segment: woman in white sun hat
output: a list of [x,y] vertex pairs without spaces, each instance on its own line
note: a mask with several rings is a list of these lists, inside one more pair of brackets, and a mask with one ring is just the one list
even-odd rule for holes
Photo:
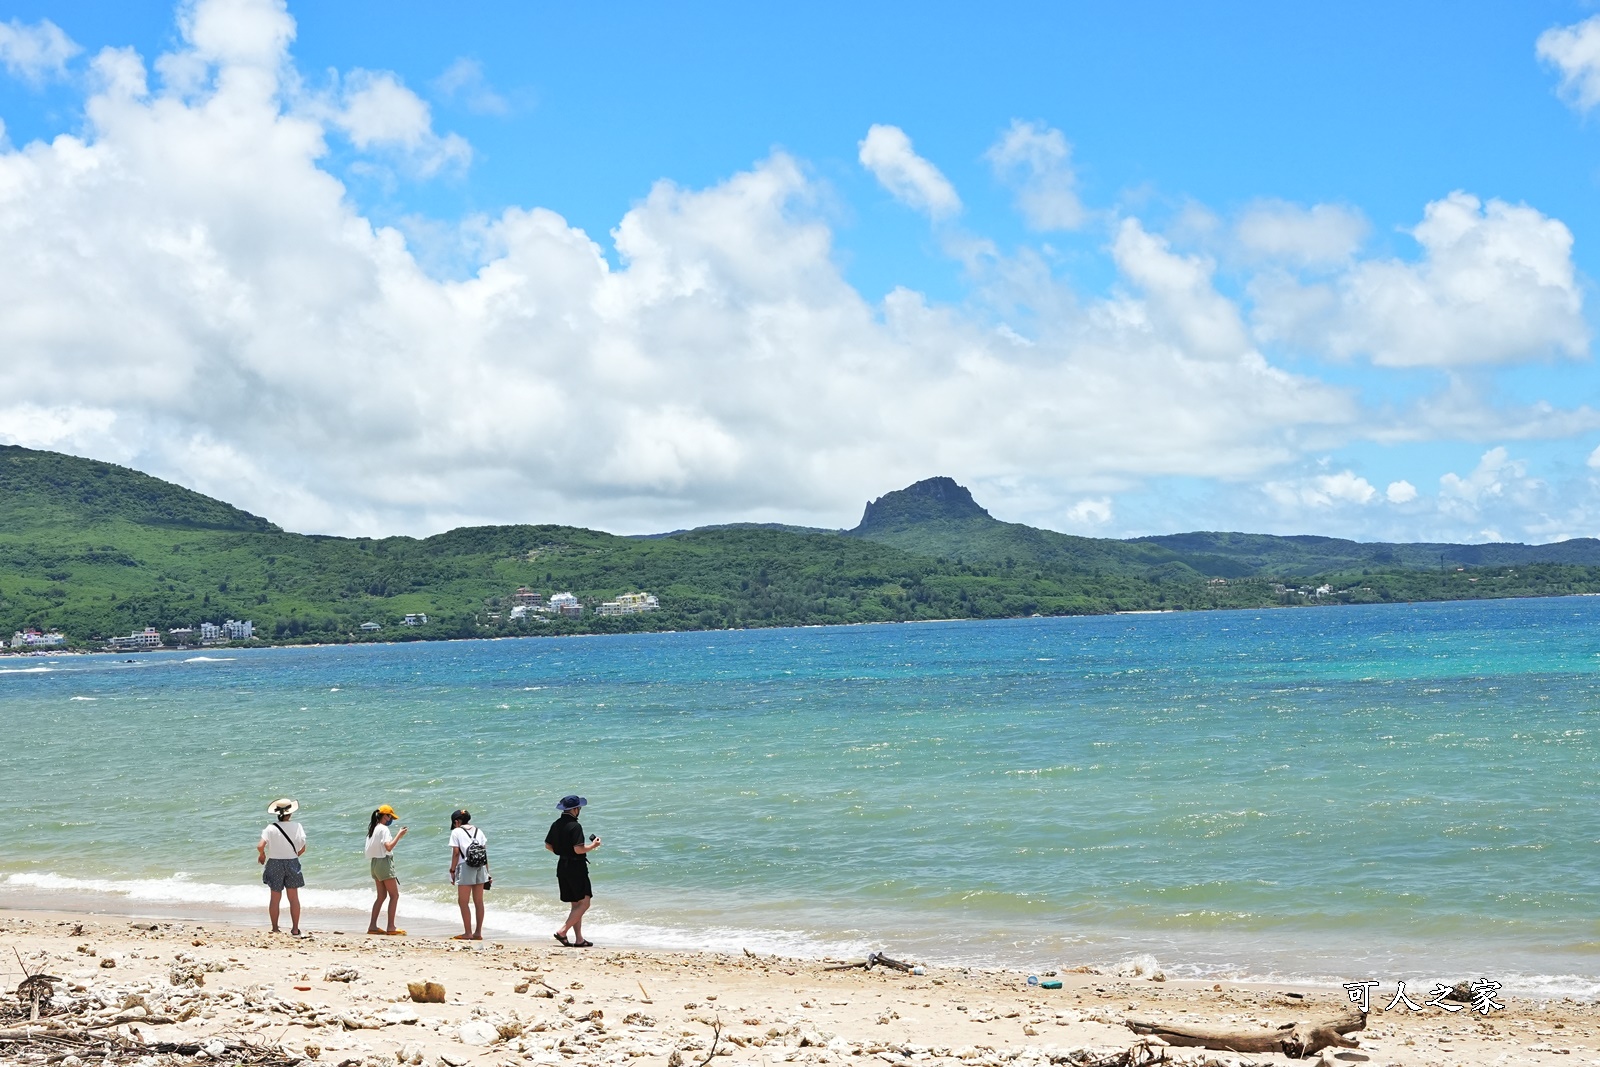
[[279,933],[280,900],[283,893],[287,892],[290,908],[291,934],[300,937],[300,905],[298,890],[305,885],[300,859],[307,847],[306,834],[301,824],[291,819],[298,809],[297,801],[284,797],[270,804],[267,812],[276,819],[263,829],[258,844],[258,863],[264,866],[262,880],[270,889],[269,915],[272,933]]

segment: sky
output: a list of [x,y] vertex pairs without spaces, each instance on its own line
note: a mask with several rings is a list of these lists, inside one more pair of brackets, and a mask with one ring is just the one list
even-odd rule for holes
[[0,441],[122,462],[308,533],[428,535],[461,525],[539,521],[639,533],[745,520],[852,527],[867,500],[925,477],[953,476],[999,519],[1111,538],[1210,529],[1409,541],[1536,542],[1600,535],[1600,379],[1594,363],[1600,235],[1600,17],[1588,3],[1240,4],[731,4],[212,0],[0,4]]

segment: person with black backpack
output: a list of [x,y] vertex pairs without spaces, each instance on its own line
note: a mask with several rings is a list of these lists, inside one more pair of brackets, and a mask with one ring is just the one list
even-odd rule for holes
[[270,889],[269,915],[272,933],[279,933],[280,902],[282,894],[287,893],[290,907],[291,934],[301,936],[300,923],[301,907],[298,892],[305,884],[299,857],[306,851],[307,839],[303,826],[291,819],[298,809],[298,803],[289,797],[272,802],[268,810],[276,820],[264,828],[258,843],[258,863],[264,867],[262,880]]
[[470,812],[462,808],[451,814],[450,853],[450,873],[452,882],[458,888],[458,901],[465,933],[455,936],[455,940],[481,940],[485,909],[483,893],[492,887],[485,834],[472,824]]

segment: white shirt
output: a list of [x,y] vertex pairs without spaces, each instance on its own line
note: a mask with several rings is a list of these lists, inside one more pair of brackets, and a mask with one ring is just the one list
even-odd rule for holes
[[458,849],[460,854],[456,858],[461,865],[465,865],[467,848],[475,841],[486,845],[487,839],[485,834],[474,826],[469,825],[464,827],[457,827],[451,832],[449,842],[453,849]]
[[388,827],[380,822],[375,828],[367,840],[365,851],[366,858],[371,859],[383,858],[390,855],[387,845],[394,839]]
[[[266,845],[266,858],[271,859],[293,859],[297,857],[298,851],[306,846],[306,835],[302,825],[294,821],[274,822],[263,829],[261,839]],[[279,826],[284,831],[280,833]],[[288,835],[287,841],[284,832]]]

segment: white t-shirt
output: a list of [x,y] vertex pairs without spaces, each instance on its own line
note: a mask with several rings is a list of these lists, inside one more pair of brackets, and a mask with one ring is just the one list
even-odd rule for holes
[[380,822],[375,828],[367,840],[365,851],[366,858],[371,859],[381,858],[390,855],[387,845],[394,839],[388,827]]
[[[294,821],[274,822],[263,829],[261,839],[266,845],[266,858],[271,859],[293,859],[297,857],[298,851],[306,846],[306,835],[302,825]],[[280,833],[279,826],[284,831]],[[287,841],[284,832],[288,835]]]
[[456,827],[450,834],[449,844],[454,849],[458,849],[460,854],[458,858],[460,865],[465,865],[467,848],[475,841],[486,846],[487,840],[486,836],[482,831],[469,825],[465,827]]

